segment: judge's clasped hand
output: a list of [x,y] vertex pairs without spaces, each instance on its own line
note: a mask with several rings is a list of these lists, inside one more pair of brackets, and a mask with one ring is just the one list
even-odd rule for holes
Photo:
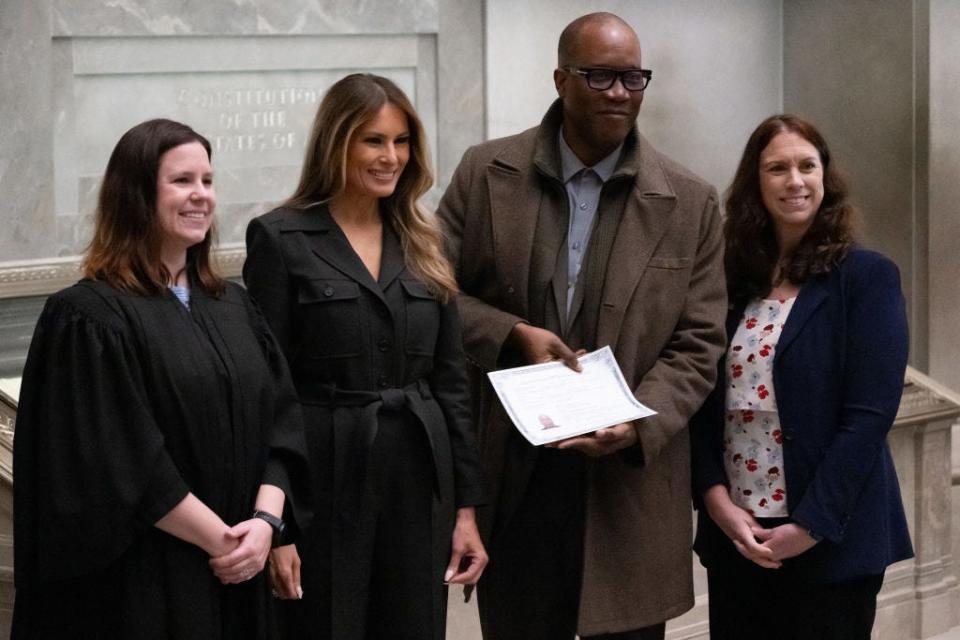
[[213,558],[209,561],[210,566],[217,578],[224,584],[236,584],[248,580],[260,572],[263,568],[270,550],[274,531],[266,521],[256,518],[240,522],[226,531],[225,536],[239,543],[235,549],[226,555]]

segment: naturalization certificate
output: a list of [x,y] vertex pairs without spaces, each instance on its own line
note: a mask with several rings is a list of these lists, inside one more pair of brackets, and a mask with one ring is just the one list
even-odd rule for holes
[[625,381],[609,345],[578,358],[582,371],[577,373],[559,361],[530,365],[490,372],[488,376],[506,411],[521,434],[533,445],[540,445],[592,432],[602,428],[654,415],[656,412],[637,401]]

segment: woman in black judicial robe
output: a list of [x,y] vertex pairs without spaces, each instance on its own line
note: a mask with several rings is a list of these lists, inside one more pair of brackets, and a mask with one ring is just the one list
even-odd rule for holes
[[284,514],[291,529],[307,524],[309,483],[300,413],[283,358],[268,328],[241,288],[216,277],[208,264],[215,202],[207,141],[187,126],[164,119],[140,123],[121,138],[109,161],[99,199],[94,239],[84,261],[85,280],[49,298],[37,326],[24,372],[15,443],[15,606],[12,638],[260,639],[269,637],[269,587],[261,570]]
[[[271,571],[283,597],[295,599],[282,605],[287,638],[384,639],[439,639],[445,635],[446,583],[476,583],[487,559],[476,528],[474,509],[482,500],[480,469],[472,431],[453,275],[442,253],[439,230],[416,204],[431,184],[422,125],[405,95],[389,79],[356,73],[334,84],[318,109],[299,187],[284,206],[253,221],[248,230],[244,278],[287,356],[303,407],[308,446],[317,476],[317,518],[296,546],[282,547],[271,553]],[[302,582],[303,596],[281,586],[291,578]]]

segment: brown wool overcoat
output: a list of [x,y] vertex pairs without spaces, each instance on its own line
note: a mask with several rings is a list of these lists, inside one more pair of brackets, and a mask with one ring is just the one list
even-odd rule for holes
[[[607,265],[596,329],[596,346],[610,345],[636,398],[659,413],[636,423],[640,446],[589,463],[583,578],[578,633],[588,635],[635,629],[672,618],[692,607],[690,472],[688,422],[714,384],[717,361],[725,345],[724,318],[727,306],[722,261],[722,244],[717,195],[712,187],[657,151],[633,129],[613,179],[625,177],[633,182]],[[492,504],[480,514],[485,536],[497,536],[497,525],[517,506],[534,460],[520,470],[505,464],[504,448],[511,426],[484,374],[505,365],[505,342],[514,324],[528,317],[530,261],[539,208],[558,202],[556,189],[563,190],[556,142],[561,110],[557,101],[538,128],[473,147],[466,152],[438,209],[461,290],[460,305],[482,455]]]

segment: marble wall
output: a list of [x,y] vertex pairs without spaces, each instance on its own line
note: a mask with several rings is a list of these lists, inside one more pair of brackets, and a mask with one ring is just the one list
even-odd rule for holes
[[850,178],[855,201],[861,206],[865,241],[893,258],[899,264],[909,307],[911,330],[911,363],[954,389],[960,389],[960,344],[952,337],[960,319],[960,254],[955,250],[960,231],[960,129],[957,125],[957,111],[960,104],[960,45],[955,37],[960,27],[960,4],[947,0],[901,0],[893,2],[811,0],[801,3],[784,3],[784,107],[811,117],[823,129],[842,167]]
[[955,390],[960,389],[960,343],[955,336],[960,320],[960,254],[957,247],[960,236],[960,127],[957,122],[960,111],[960,52],[960,4],[954,0],[929,0],[929,116],[927,144],[929,191],[927,203],[929,213],[927,262],[931,266],[928,272],[929,374]]
[[[186,122],[211,139],[218,194],[221,243],[240,243],[247,220],[290,193],[297,180],[310,124],[322,94],[335,80],[352,71],[369,71],[390,77],[411,96],[426,127],[441,177],[449,175],[463,147],[480,139],[482,69],[478,30],[464,31],[464,14],[478,26],[480,15],[469,2],[448,2],[441,36],[441,12],[435,0],[322,1],[287,3],[248,0],[80,2],[68,0],[15,0],[2,5],[4,103],[0,113],[0,143],[4,144],[0,176],[7,198],[0,210],[0,222],[10,231],[0,242],[0,263],[79,255],[87,241],[100,177],[114,143],[127,128],[150,117],[168,117]],[[442,138],[454,143],[438,153],[436,141]],[[438,66],[438,51],[444,50],[444,66]],[[474,50],[456,45],[473,41]]]
[[3,195],[3,203],[0,207],[0,228],[4,229],[0,243],[0,262],[48,257],[57,255],[47,240],[54,235],[54,219],[52,205],[53,158],[51,153],[53,122],[51,76],[53,56],[50,28],[51,10],[48,1],[18,0],[0,3],[0,79],[3,89],[0,93],[0,191]]
[[927,50],[926,36],[928,21],[921,15],[915,15],[915,3],[907,1],[876,3],[866,0],[835,3],[828,0],[813,0],[803,3],[784,3],[784,109],[808,117],[822,130],[842,171],[848,176],[854,201],[861,208],[863,234],[867,245],[883,251],[899,265],[906,296],[910,302],[913,364],[925,370],[927,353],[926,279],[928,270],[924,257],[928,218],[923,201],[926,185],[925,128],[927,85],[922,74],[926,66],[916,57]]

